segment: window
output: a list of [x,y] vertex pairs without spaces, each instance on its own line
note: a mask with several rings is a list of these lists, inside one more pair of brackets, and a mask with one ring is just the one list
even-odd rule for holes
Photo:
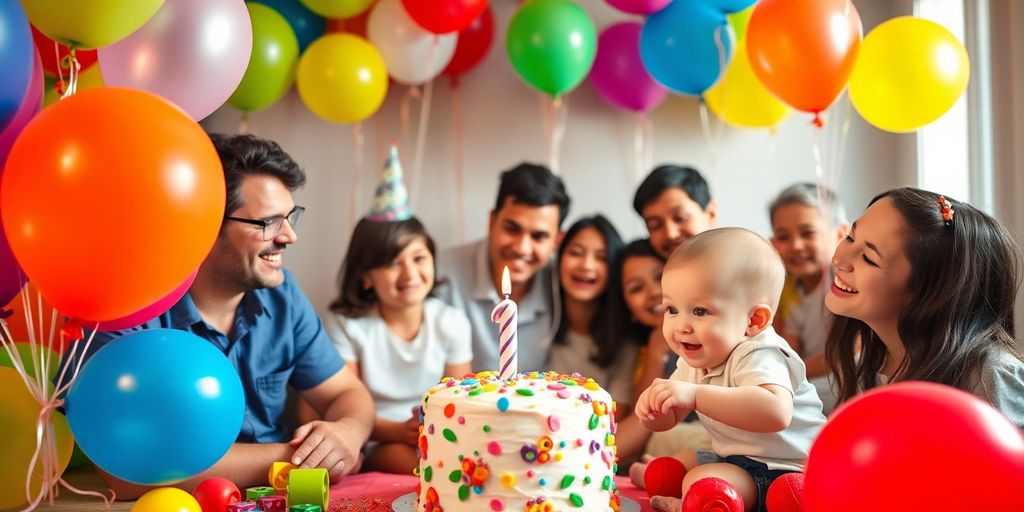
[[[966,91],[948,112],[932,123],[918,130],[917,136],[918,164],[918,184],[922,188],[944,194],[963,201],[973,201],[971,185],[972,181],[968,142],[970,138]],[[915,0],[914,9],[915,16],[933,21],[945,27],[963,43],[965,39],[964,0]],[[977,77],[971,76],[972,82]]]

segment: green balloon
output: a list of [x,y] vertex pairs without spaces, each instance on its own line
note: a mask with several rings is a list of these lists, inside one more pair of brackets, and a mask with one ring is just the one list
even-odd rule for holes
[[507,52],[514,69],[528,84],[553,97],[558,96],[573,89],[587,76],[594,62],[596,54],[596,30],[592,20],[580,6],[569,0],[531,0],[520,8],[510,22],[507,38]]
[[238,109],[248,112],[260,110],[276,102],[293,84],[299,55],[298,40],[286,19],[271,7],[258,3],[246,3],[253,29],[253,46],[248,66],[237,88],[228,99],[228,103]]
[[39,30],[51,39],[60,43],[82,49],[98,48],[112,44],[128,36],[148,21],[164,5],[164,0],[21,0],[22,5],[30,22]]
[[726,15],[729,25],[733,28],[735,35],[735,39],[737,42],[745,39],[747,31],[747,27],[756,4],[736,13],[731,13]]
[[[44,346],[36,345],[35,350],[37,358],[49,357],[48,371],[49,381],[52,383],[56,378],[61,358],[56,352]],[[33,377],[37,375],[36,371],[36,367],[33,363],[32,354],[32,346],[27,343],[16,343],[14,344],[24,366],[27,374]],[[0,367],[4,367],[13,368],[13,363],[8,353],[4,348],[0,347]],[[40,353],[40,347],[42,350],[42,356]]]

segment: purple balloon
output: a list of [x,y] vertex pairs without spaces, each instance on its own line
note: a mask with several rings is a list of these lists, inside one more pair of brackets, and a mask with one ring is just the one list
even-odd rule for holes
[[[667,6],[673,0],[605,0],[608,4],[623,12],[641,15],[649,15],[659,11]],[[693,1],[691,0],[683,0],[686,1]]]
[[601,97],[614,106],[637,113],[646,112],[658,106],[667,96],[668,90],[656,82],[645,69],[641,60],[639,45],[642,26],[639,22],[620,22],[605,29],[599,37],[596,58],[590,74],[590,82]]
[[[0,177],[2,174],[6,159],[17,137],[32,118],[41,109],[44,83],[43,78],[43,70],[38,53],[34,51],[34,62],[28,88],[20,105],[7,127],[0,131]],[[0,218],[0,308],[9,303],[21,290],[27,279],[17,262],[10,248]]]
[[195,120],[201,120],[221,106],[238,86],[248,65],[252,47],[252,26],[244,0],[167,0],[158,12],[144,25],[126,38],[98,50],[98,60],[105,85],[135,88],[157,94],[179,106]]

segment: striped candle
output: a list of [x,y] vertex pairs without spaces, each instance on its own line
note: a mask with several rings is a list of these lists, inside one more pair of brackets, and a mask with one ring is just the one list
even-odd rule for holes
[[517,321],[518,311],[516,303],[510,299],[511,291],[511,284],[507,265],[502,272],[502,292],[504,299],[497,304],[491,313],[491,322],[499,324],[499,380],[509,380],[517,374],[517,354],[518,344]]

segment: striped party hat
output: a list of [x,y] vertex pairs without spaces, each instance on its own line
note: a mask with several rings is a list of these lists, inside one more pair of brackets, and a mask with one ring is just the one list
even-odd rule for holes
[[389,156],[376,191],[367,219],[373,221],[381,222],[400,221],[409,220],[413,215],[409,208],[407,192],[403,182],[403,173],[396,145],[392,143]]

